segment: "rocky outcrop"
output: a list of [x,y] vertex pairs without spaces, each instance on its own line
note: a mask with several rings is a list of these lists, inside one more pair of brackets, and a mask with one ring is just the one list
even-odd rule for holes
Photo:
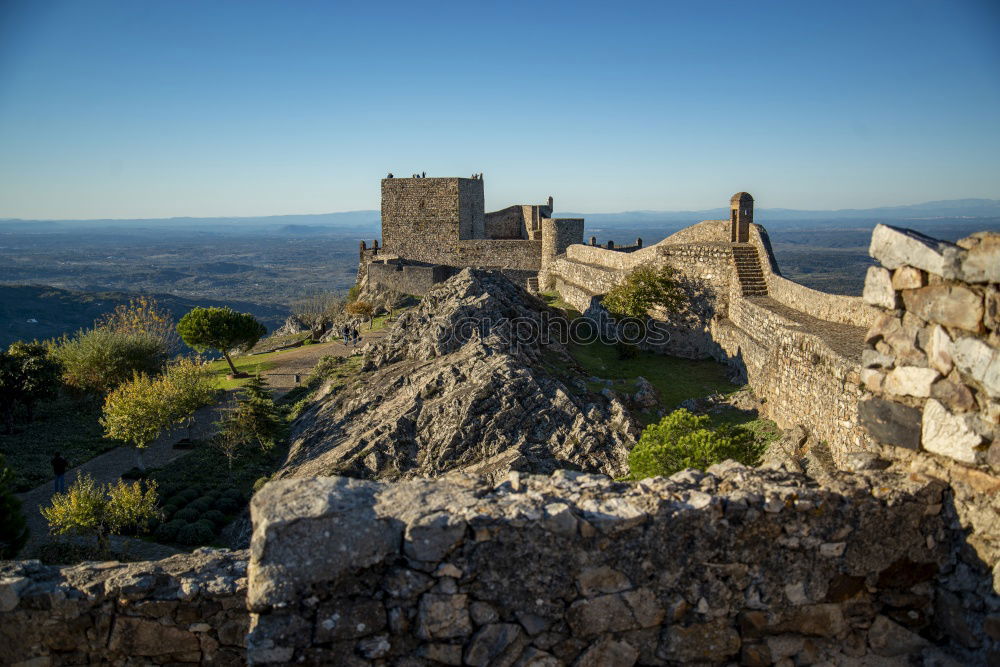
[[197,664],[236,665],[245,664],[245,641],[249,620],[246,610],[247,553],[200,549],[193,554],[178,555],[159,561],[86,563],[69,567],[42,566],[38,561],[0,561],[0,661],[4,664],[45,665],[116,664]]
[[986,664],[1000,617],[990,613],[994,600],[968,598],[980,578],[957,559],[964,534],[949,527],[953,517],[944,483],[921,476],[835,473],[823,486],[805,476],[773,470],[749,469],[730,461],[702,473],[693,470],[637,483],[616,483],[604,476],[560,471],[548,477],[513,474],[496,486],[466,474],[388,484],[345,478],[273,481],[254,497],[249,602],[254,618],[247,654],[252,664],[359,664],[545,665],[810,664]]
[[497,272],[466,269],[428,293],[418,307],[403,314],[383,339],[366,348],[364,372],[356,384],[318,401],[294,425],[291,450],[278,478],[336,474],[385,480],[438,475],[450,471],[474,472],[496,480],[511,470],[546,473],[562,468],[600,472],[619,477],[627,471],[627,453],[638,433],[624,404],[611,392],[604,396],[589,392],[577,367],[555,335],[547,338],[540,333],[557,331],[565,322],[538,300]]

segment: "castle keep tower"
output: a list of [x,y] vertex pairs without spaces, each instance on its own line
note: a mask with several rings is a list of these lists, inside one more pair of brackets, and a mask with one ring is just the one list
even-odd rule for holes
[[749,193],[745,192],[739,192],[732,196],[730,201],[731,217],[731,242],[736,243],[745,243],[749,242],[749,227],[753,222],[753,199]]
[[400,256],[423,259],[422,254],[428,248],[439,247],[455,241],[484,237],[484,193],[483,180],[463,178],[387,178],[382,180],[382,240],[384,248]]

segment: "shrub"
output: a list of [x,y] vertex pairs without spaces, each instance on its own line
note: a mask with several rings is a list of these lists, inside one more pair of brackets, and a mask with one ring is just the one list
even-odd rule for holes
[[197,520],[196,525],[200,525],[208,529],[214,536],[215,530],[215,526],[212,521],[205,518]]
[[326,355],[321,357],[314,367],[311,374],[314,378],[325,379],[334,374],[346,361],[345,357],[338,355]]
[[179,494],[185,503],[189,503],[197,499],[200,495],[200,489],[193,487],[184,490]]
[[158,437],[161,432],[175,421],[175,416],[172,412],[164,379],[140,373],[136,373],[129,381],[122,383],[110,392],[105,399],[100,420],[107,437],[124,441],[135,449],[136,467],[141,471],[145,470],[142,458],[142,451]]
[[44,345],[37,343],[26,343],[18,341],[10,345],[6,352],[0,352],[0,410],[3,414],[3,420],[6,433],[12,433],[13,429],[15,408],[19,405],[23,406],[28,423],[33,420],[35,406],[38,401],[50,399],[56,395],[61,370],[57,361],[52,358]]
[[645,265],[637,268],[627,275],[624,281],[610,290],[602,300],[602,305],[611,313],[616,316],[637,318],[644,321],[650,308],[661,307],[670,310],[677,310],[685,299],[684,291],[679,287],[675,271],[667,266],[656,267]]
[[243,503],[232,498],[224,496],[217,501],[215,507],[220,511],[226,514],[231,514],[237,512]]
[[99,550],[107,553],[109,545],[108,535],[135,531],[140,532],[147,530],[149,521],[157,515],[156,483],[133,482],[128,484],[120,479],[116,484],[98,485],[88,474],[81,474],[65,494],[59,493],[52,496],[51,505],[40,510],[49,523],[50,530],[55,534],[74,533],[95,535]]
[[178,511],[178,507],[175,504],[167,503],[161,507],[161,514],[164,518],[168,519],[172,518],[174,514]]
[[155,534],[157,541],[166,542],[178,542],[178,534],[181,529],[188,525],[188,522],[178,519],[174,519],[159,526]]
[[684,409],[679,409],[663,418],[660,422],[646,427],[638,442],[629,455],[630,477],[636,479],[657,476],[668,476],[686,468],[704,469],[723,460],[732,459],[748,465],[756,465],[763,453],[764,445],[757,443],[752,433],[727,426],[712,430],[707,415],[697,416]]
[[206,512],[214,506],[213,500],[209,497],[203,496],[190,503],[187,507],[189,509],[193,509],[199,512]]
[[218,423],[220,431],[213,442],[226,457],[230,471],[235,460],[246,446],[255,445],[264,451],[270,450],[284,434],[285,423],[263,380],[258,376],[249,381],[242,389],[234,408],[228,411]]
[[189,506],[176,512],[173,518],[187,522],[193,522],[199,519],[202,513],[202,512]]
[[135,373],[156,374],[163,368],[167,352],[162,341],[151,335],[141,332],[127,332],[98,327],[93,329],[80,331],[72,337],[64,337],[50,346],[51,354],[62,366],[62,378],[66,385],[82,393],[105,394],[131,378]]
[[120,304],[110,313],[105,314],[94,324],[98,327],[125,334],[145,334],[161,342],[167,353],[174,354],[181,350],[180,339],[176,331],[176,325],[170,312],[162,307],[153,297],[141,296],[132,299],[126,304]]
[[215,528],[220,528],[227,523],[228,519],[220,510],[209,510],[204,514],[203,519],[211,522]]
[[211,542],[214,538],[214,532],[211,527],[207,527],[204,523],[199,522],[187,524],[178,531],[177,540],[179,543],[192,546],[196,545],[200,545]]
[[13,483],[13,473],[6,465],[4,457],[0,453],[0,560],[13,559],[23,547],[28,538],[28,530],[20,499],[14,494]]

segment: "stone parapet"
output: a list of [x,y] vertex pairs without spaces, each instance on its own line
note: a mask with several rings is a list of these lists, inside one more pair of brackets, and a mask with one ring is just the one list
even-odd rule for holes
[[883,455],[913,469],[937,476],[951,483],[960,519],[980,559],[993,570],[1000,586],[1000,437],[1000,233],[982,232],[952,244],[911,231],[878,225],[873,233],[870,252],[883,266],[869,268],[863,298],[882,313],[868,332],[861,371],[866,393],[860,405],[860,420],[874,439],[883,444]]
[[937,602],[952,594],[943,582],[953,573],[960,532],[950,530],[943,483],[924,477],[874,473],[838,476],[821,487],[807,477],[771,470],[752,470],[729,461],[703,473],[691,470],[634,484],[617,483],[603,476],[560,471],[549,477],[512,474],[495,488],[476,478],[452,475],[436,481],[418,480],[387,485],[344,478],[317,478],[272,482],[254,497],[249,602],[253,617],[247,652],[251,664],[395,664],[409,661],[458,664],[619,665],[742,661],[746,664],[898,659],[940,659],[947,650],[968,664],[985,664],[985,652],[996,640],[982,633],[985,611],[969,615]]
[[0,561],[0,661],[4,664],[49,665],[112,664],[202,664],[237,665],[245,663],[245,638],[250,620],[246,611],[247,553],[200,549],[193,554],[178,555],[160,561],[131,563],[91,562],[69,567],[42,566],[38,561]]

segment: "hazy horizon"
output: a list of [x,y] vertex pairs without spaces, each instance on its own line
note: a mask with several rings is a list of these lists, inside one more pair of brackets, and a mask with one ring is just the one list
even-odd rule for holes
[[790,2],[588,2],[473,4],[390,2],[377,4],[208,0],[191,5],[158,0],[136,3],[123,0],[10,0],[0,4],[0,217],[31,219],[108,219],[289,215],[331,210],[366,210],[378,202],[380,177],[426,171],[429,176],[485,174],[488,209],[553,197],[563,211],[702,210],[724,206],[733,191],[751,191],[760,204],[807,210],[866,208],[909,202],[996,196],[1000,165],[1000,4],[987,0],[812,3]]
[[[149,216],[129,218],[98,217],[92,218],[24,218],[0,216],[0,222],[96,222],[113,221],[128,222],[182,220],[229,220],[357,215],[380,214],[379,208],[369,208],[301,213],[267,213],[259,215],[228,215],[206,216],[199,215],[156,217]],[[983,211],[978,217],[1000,216],[1000,198],[981,197],[946,200],[932,200],[903,204],[893,204],[861,208],[817,209],[801,209],[782,206],[754,206],[758,212],[833,214],[866,213],[882,211],[887,213],[901,209],[915,209],[937,205],[969,205],[973,202],[979,205],[986,205],[988,210]],[[556,211],[556,215],[657,215],[670,214],[674,215],[708,213],[723,211],[727,208],[721,205],[703,209],[641,209],[606,211]],[[510,202],[514,204],[531,202]]]

